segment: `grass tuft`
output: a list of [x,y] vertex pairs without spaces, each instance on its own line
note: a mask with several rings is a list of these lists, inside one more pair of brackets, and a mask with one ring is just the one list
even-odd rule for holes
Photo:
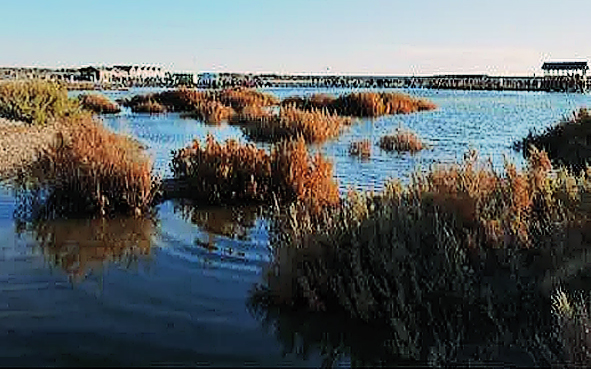
[[97,94],[83,94],[78,97],[80,103],[83,108],[91,111],[98,114],[116,114],[120,112],[121,108],[117,104],[113,102],[107,97],[103,95]]
[[402,152],[407,151],[413,153],[420,151],[426,148],[426,146],[415,133],[409,130],[397,129],[395,133],[391,135],[386,135],[380,138],[379,144],[380,148],[386,151],[393,151]]

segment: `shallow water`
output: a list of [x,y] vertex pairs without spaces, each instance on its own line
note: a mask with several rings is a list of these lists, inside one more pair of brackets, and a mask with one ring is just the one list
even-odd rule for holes
[[[269,365],[319,366],[327,356],[336,363],[349,365],[351,356],[380,356],[366,331],[329,321],[313,322],[306,317],[287,315],[267,319],[268,325],[248,308],[249,291],[262,280],[265,265],[270,256],[266,222],[257,208],[196,208],[190,204],[169,201],[159,206],[156,223],[130,220],[48,222],[33,224],[16,222],[17,199],[9,188],[0,185],[0,332],[0,356],[4,365],[77,365],[81,364],[142,365],[165,363],[236,365]],[[472,146],[484,157],[490,156],[496,168],[502,168],[504,154],[519,166],[524,165],[520,154],[512,151],[510,145],[533,128],[544,129],[581,106],[591,106],[591,95],[504,92],[409,90],[410,94],[431,99],[440,107],[437,111],[364,120],[355,124],[337,140],[314,147],[333,158],[337,178],[343,191],[349,186],[379,189],[388,177],[407,177],[412,171],[435,163],[457,161]],[[156,170],[165,177],[170,175],[170,151],[188,145],[194,137],[202,139],[209,132],[219,139],[234,138],[245,140],[240,130],[226,125],[211,126],[173,114],[157,115],[134,114],[126,110],[115,116],[104,118],[105,123],[116,131],[129,133],[144,143],[154,158]],[[380,136],[393,130],[400,125],[412,129],[432,144],[432,149],[414,155],[383,153],[376,145]],[[374,144],[371,160],[364,161],[348,156],[349,142],[368,137]],[[345,89],[268,89],[280,97],[318,92],[343,93]],[[332,334],[353,351],[320,353]],[[126,92],[108,92],[114,99],[142,91],[133,90]]]

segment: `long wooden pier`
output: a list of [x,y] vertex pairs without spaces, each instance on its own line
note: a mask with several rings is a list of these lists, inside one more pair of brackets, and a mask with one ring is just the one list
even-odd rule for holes
[[591,91],[591,80],[573,76],[517,77],[510,77],[479,75],[445,75],[443,76],[332,76],[255,76],[251,82],[253,86],[268,87],[349,87],[372,88],[417,88],[440,89],[471,90],[494,90],[535,91],[580,92]]

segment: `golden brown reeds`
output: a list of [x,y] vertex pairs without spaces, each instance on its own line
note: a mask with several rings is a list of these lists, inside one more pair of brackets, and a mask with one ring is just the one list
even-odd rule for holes
[[303,98],[298,96],[294,96],[286,98],[281,102],[281,106],[287,107],[292,106],[304,110],[326,110],[332,112],[336,112],[336,107],[335,105],[337,98],[331,95],[319,93]]
[[69,99],[67,95],[67,91],[63,86],[56,82],[37,80],[27,80],[23,81],[0,82],[0,117],[29,123],[44,124],[54,120],[60,119],[79,112],[81,108],[75,99]]
[[349,155],[353,156],[357,156],[366,159],[370,157],[371,155],[371,142],[367,139],[363,139],[365,140],[351,142],[349,148]]
[[591,160],[591,142],[589,138],[591,135],[591,112],[585,108],[581,108],[570,117],[564,119],[556,125],[547,129],[540,133],[531,130],[525,138],[514,145],[517,150],[522,150],[524,156],[529,155],[529,149],[532,145],[547,152],[552,160],[557,165],[563,165],[573,170],[577,173],[585,169],[587,165]]
[[206,100],[197,102],[193,107],[193,111],[187,115],[207,123],[219,124],[225,121],[230,121],[235,115],[234,110],[230,107],[226,106],[219,102],[214,100]]
[[136,113],[146,113],[155,114],[164,113],[167,111],[166,107],[159,103],[153,100],[146,100],[148,101],[141,102],[131,107],[131,110]]
[[188,182],[188,191],[192,197],[212,203],[220,203],[257,201],[268,202],[276,198],[285,201],[298,200],[307,201],[319,207],[333,205],[338,201],[338,188],[332,177],[332,164],[319,155],[313,157],[309,154],[303,139],[295,141],[281,142],[273,148],[270,154],[252,144],[242,144],[230,139],[223,145],[215,141],[209,134],[204,145],[195,140],[192,146],[173,152],[172,168],[175,178]]
[[242,127],[246,135],[253,140],[272,142],[276,142],[285,139],[295,138],[300,136],[304,138],[306,142],[322,142],[328,139],[337,137],[343,129],[351,124],[351,118],[347,117],[343,117],[318,110],[308,111],[300,110],[291,106],[281,108],[278,116],[272,116],[268,114],[262,114],[251,117],[249,122]]
[[333,113],[346,116],[367,117],[378,117],[383,115],[398,114],[405,114],[422,111],[436,109],[436,105],[428,100],[413,97],[407,94],[392,92],[353,92],[336,98],[332,96],[324,94],[315,94],[304,98],[296,96],[287,98],[282,101],[282,106],[293,106],[305,110],[323,109]]
[[215,97],[223,104],[230,107],[239,112],[243,109],[249,106],[257,106],[261,107],[278,105],[280,102],[278,98],[271,94],[262,92],[252,89],[250,88],[236,88],[223,90]]
[[[218,122],[218,115],[225,118],[220,120],[225,120],[233,114],[233,111],[241,112],[246,106],[266,106],[277,105],[279,102],[277,98],[270,94],[257,91],[253,89],[237,88],[218,91],[201,91],[182,87],[175,90],[165,91],[159,93],[153,94],[135,96],[123,102],[124,105],[131,107],[133,111],[136,111],[138,105],[144,105],[148,102],[155,102],[163,106],[166,111],[181,112],[188,112],[204,118],[211,117],[213,123]],[[211,114],[211,110],[218,113]]]
[[83,94],[78,97],[79,101],[83,108],[99,114],[116,114],[121,111],[120,107],[106,96],[98,94]]
[[426,148],[426,146],[415,133],[409,130],[397,129],[395,133],[391,135],[386,135],[380,138],[379,145],[380,148],[386,151],[395,151],[400,152],[407,151],[413,153],[417,152]]
[[104,214],[123,213],[138,215],[149,212],[154,202],[157,188],[157,181],[152,175],[152,162],[141,149],[136,141],[124,136],[111,132],[100,123],[87,116],[79,116],[76,121],[70,121],[70,127],[66,134],[60,133],[50,148],[41,152],[37,161],[31,165],[26,175],[35,187],[47,190],[49,194],[45,207],[45,216],[49,217],[73,214]]

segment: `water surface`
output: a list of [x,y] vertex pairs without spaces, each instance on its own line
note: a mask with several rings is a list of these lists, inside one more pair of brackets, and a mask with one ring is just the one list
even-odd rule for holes
[[[380,356],[366,330],[327,321],[315,322],[296,315],[258,317],[248,306],[249,291],[260,281],[271,255],[266,223],[259,208],[204,208],[185,202],[170,201],[160,205],[154,222],[119,219],[107,221],[89,220],[22,223],[15,219],[18,202],[11,189],[0,185],[0,332],[0,356],[6,365],[132,365],[167,363],[229,365],[269,365],[318,366],[323,362],[349,365],[351,358]],[[412,171],[437,163],[458,161],[469,148],[476,148],[482,157],[490,157],[495,167],[502,168],[504,155],[521,167],[524,163],[521,154],[513,152],[510,147],[514,141],[525,136],[530,129],[548,127],[581,106],[591,106],[591,95],[557,93],[407,90],[413,95],[432,99],[439,107],[436,111],[360,120],[336,140],[313,147],[329,156],[335,164],[335,175],[343,192],[348,187],[379,189],[388,177],[407,178]],[[135,114],[125,109],[121,114],[103,119],[114,130],[132,135],[145,144],[155,161],[156,171],[163,177],[170,176],[170,151],[186,146],[195,138],[203,140],[207,132],[219,139],[234,138],[245,141],[240,129],[228,125],[212,126],[174,114],[158,115]],[[379,138],[400,126],[412,129],[432,145],[432,149],[414,155],[385,153],[376,146]],[[368,138],[374,143],[372,157],[366,161],[348,156],[350,141]],[[267,89],[280,97],[321,92],[338,94],[349,91],[345,89]],[[125,92],[106,92],[114,98],[145,91],[132,90]],[[326,351],[327,342],[335,347],[340,342],[351,349]]]

